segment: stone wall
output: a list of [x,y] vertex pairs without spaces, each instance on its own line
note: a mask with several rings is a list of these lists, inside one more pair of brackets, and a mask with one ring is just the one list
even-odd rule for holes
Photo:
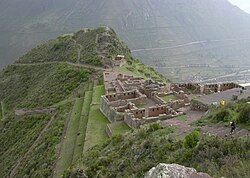
[[209,106],[204,104],[205,103],[202,103],[197,100],[191,100],[191,108],[192,110],[201,111],[207,111],[209,108]]
[[137,119],[133,117],[133,114],[129,113],[127,113],[124,118],[124,122],[130,127],[133,128],[139,128],[141,124],[140,119]]
[[135,118],[134,119],[133,114],[129,113],[131,114],[126,114],[124,118],[124,121],[129,127],[134,128],[138,128],[142,125],[153,123],[158,121],[163,120],[169,119],[175,116],[171,115],[172,114],[160,114],[156,117],[144,117],[141,119]]
[[118,101],[111,103],[109,102],[105,96],[102,96],[101,99],[100,111],[101,111],[107,119],[111,122],[122,120],[124,119],[124,113],[120,112],[117,112],[113,106],[112,107],[112,103],[115,107],[117,105],[118,107],[121,103],[123,105],[127,104],[123,102],[118,102]]
[[219,87],[219,91],[224,91],[235,88],[240,88],[241,86],[237,84],[233,83],[222,83],[224,84],[220,84]]
[[124,106],[120,106],[115,109],[119,112],[124,112],[129,109],[130,110],[135,108],[135,104],[133,103],[129,103]]
[[146,95],[140,95],[142,96],[132,99],[128,99],[127,102],[129,102],[133,103],[137,105],[146,104],[147,100],[147,99]]
[[186,93],[191,92],[196,94],[200,93],[201,87],[201,85],[196,83],[174,83],[176,84],[172,84],[170,85],[171,91],[173,91],[178,92],[182,90],[183,91]]
[[148,117],[157,117],[161,114],[169,114],[169,111],[166,105],[162,105],[164,106],[155,106],[148,108]]
[[216,92],[220,91],[219,90],[219,85],[217,84],[206,84],[208,85],[204,85],[203,93],[206,94],[210,94]]
[[108,99],[109,102],[116,101],[118,100],[118,96],[115,92],[114,94],[108,94],[104,96]]
[[160,98],[156,92],[154,92],[151,97],[152,100],[159,105],[164,105],[167,103],[161,98]]
[[113,134],[111,128],[110,124],[107,124],[106,127],[106,132],[109,137],[112,137]]
[[183,100],[185,104],[186,103],[189,103],[190,102],[187,94],[183,93],[185,92],[181,90],[182,91],[176,92],[174,92],[174,94],[179,100]]
[[143,119],[141,118],[145,117],[146,110],[144,109],[140,109],[136,108],[136,109],[129,110],[126,112],[131,112],[132,113],[134,118]]
[[124,92],[119,94],[119,99],[124,100],[131,99],[139,97],[138,96],[136,92],[137,91],[131,91],[127,92]]
[[186,106],[186,104],[184,100],[177,100],[175,101],[174,101],[170,103],[170,107],[175,110],[179,109]]
[[107,98],[109,102],[117,101],[118,100],[126,100],[135,99],[142,98],[146,98],[146,95],[144,95],[137,90],[131,90],[133,91],[128,91],[120,93],[108,94],[104,96]]

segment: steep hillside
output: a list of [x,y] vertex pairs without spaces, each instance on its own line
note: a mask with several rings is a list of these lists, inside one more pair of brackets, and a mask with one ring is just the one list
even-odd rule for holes
[[226,125],[230,122],[236,122],[238,126],[239,125],[242,126],[247,129],[250,130],[250,104],[248,103],[250,100],[250,99],[246,100],[243,100],[238,102],[231,105],[228,105],[224,107],[213,108],[209,111],[211,112],[196,123],[199,125],[203,125],[210,124],[210,125],[218,123],[222,123],[225,125]]
[[143,177],[148,170],[160,163],[165,163],[169,164],[174,163],[184,165],[189,167],[193,167],[199,171],[205,172],[215,177],[238,177],[245,178],[249,177],[249,159],[248,159],[250,143],[248,139],[223,139],[212,136],[201,136],[198,131],[195,131],[189,135],[183,140],[178,140],[171,136],[172,128],[166,128],[162,129],[159,125],[153,123],[153,125],[142,128],[126,134],[126,135],[114,137],[103,144],[94,148],[84,155],[80,165],[75,166],[74,170],[67,172],[64,177],[87,177],[85,176],[92,177]]
[[117,39],[116,33],[111,29],[107,27],[99,27],[101,28],[90,30],[92,29],[86,29],[78,32],[74,34],[68,34],[61,36],[56,39],[52,40],[33,49],[22,57],[16,62],[21,63],[27,63],[50,62],[69,62],[74,63],[89,64],[93,65],[98,66],[110,65],[114,57],[119,54],[124,54],[129,60],[131,57],[130,51],[127,47],[118,37]]
[[[172,73],[171,77],[176,80],[185,79],[191,79],[201,75],[201,79],[214,76],[221,75],[244,69],[250,65],[249,54],[250,15],[242,11],[238,8],[232,5],[226,0],[156,0],[140,0],[136,1],[128,0],[69,0],[43,0],[31,1],[23,0],[1,1],[0,12],[1,17],[0,24],[0,29],[1,33],[0,38],[1,44],[0,59],[4,61],[2,66],[24,51],[32,47],[39,42],[52,38],[64,33],[70,33],[82,27],[94,27],[104,24],[113,27],[118,33],[127,43],[132,50],[135,56],[142,58],[145,63],[151,65],[159,70],[163,74]],[[187,65],[196,66],[190,69]]]
[[87,149],[108,139],[108,137],[105,131],[108,120],[103,116],[99,110],[100,97],[104,94],[104,89],[102,75],[105,66],[109,65],[112,66],[113,57],[119,54],[124,54],[127,60],[127,64],[123,70],[128,70],[142,76],[162,80],[164,78],[152,69],[147,67],[132,58],[130,51],[126,45],[120,40],[112,29],[105,27],[101,27],[96,29],[87,29],[68,35],[64,35],[36,47],[0,72],[0,145],[2,145],[0,149],[0,177],[60,177],[71,165],[75,163]]

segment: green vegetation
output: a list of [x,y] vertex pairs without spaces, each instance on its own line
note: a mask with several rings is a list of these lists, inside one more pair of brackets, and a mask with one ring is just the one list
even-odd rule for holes
[[70,120],[69,120],[65,136],[61,150],[60,157],[57,164],[55,171],[55,176],[58,177],[63,173],[63,171],[67,169],[71,164],[73,160],[75,145],[76,147],[76,142],[78,133],[79,123],[80,120],[83,103],[83,99],[81,98],[77,98],[75,102],[74,106],[71,112]]
[[172,101],[177,100],[177,97],[173,95],[167,95],[162,97],[161,97],[165,102],[169,102],[170,100],[174,100]]
[[197,122],[198,125],[203,125],[209,123],[227,123],[234,121],[247,129],[250,130],[250,104],[246,102],[248,101],[243,100],[233,104],[229,104],[225,106],[220,106],[216,108],[212,108],[209,114],[207,115],[202,119]]
[[60,62],[83,63],[90,64],[96,66],[102,66],[106,61],[101,59],[100,55],[98,55],[104,51],[107,51],[107,54],[102,54],[103,57],[111,59],[119,54],[123,54],[129,59],[131,59],[130,51],[126,45],[119,39],[113,29],[111,29],[104,27],[99,28],[95,29],[82,30],[72,35],[64,35],[57,38],[48,42],[38,46],[20,58],[17,62],[20,63],[41,63],[48,62],[46,63],[56,62]]
[[93,91],[93,95],[92,102],[89,114],[89,118],[87,128],[86,137],[86,141],[84,145],[84,149],[85,151],[94,146],[97,144],[100,144],[104,142],[108,138],[106,133],[105,132],[106,126],[108,122],[108,121],[105,116],[101,113],[99,108],[100,106],[100,101],[101,95],[103,95],[105,93],[103,84],[98,86],[94,87]]
[[175,163],[195,168],[199,171],[206,172],[212,176],[219,177],[249,177],[249,160],[246,155],[249,155],[250,141],[249,139],[223,139],[216,137],[204,136],[200,137],[199,132],[194,132],[187,136],[185,140],[176,140],[171,135],[172,131],[171,128],[162,128],[156,124],[144,127],[140,129],[124,135],[119,135],[112,138],[103,144],[95,147],[86,153],[83,158],[80,166],[84,170],[74,169],[70,172],[67,172],[66,177],[70,175],[73,177],[80,176],[84,173],[89,177],[94,177],[98,175],[100,177],[142,177],[150,169],[160,163]]
[[21,158],[27,151],[31,146],[41,131],[45,126],[50,119],[50,117],[48,116],[31,116],[33,117],[22,118],[16,121],[10,122],[4,126],[4,129],[1,129],[0,139],[1,149],[0,147],[1,170],[0,177],[4,177],[9,174],[12,167],[16,164],[17,160]]
[[125,73],[127,74],[136,76],[145,78],[146,79],[151,79],[162,82],[168,82],[165,77],[157,72],[152,68],[145,65],[138,60],[129,60],[126,65],[125,65],[121,67],[118,67],[114,70],[117,70],[119,72]]
[[78,46],[71,35],[68,36],[60,37],[59,37],[53,40],[51,40],[44,44],[38,46],[27,53],[22,57],[19,60],[19,62],[26,63],[36,63],[61,61],[76,62],[77,60]]
[[17,170],[18,172],[18,176],[21,177],[48,177],[52,175],[54,170],[54,166],[56,162],[57,158],[57,148],[60,142],[61,138],[69,111],[70,107],[71,109],[71,104],[67,104],[58,108],[58,113],[53,117],[55,117],[50,125],[40,139],[36,144],[36,145],[25,160],[21,163]]
[[181,121],[186,122],[188,118],[187,117],[186,115],[181,115],[175,118]]
[[87,91],[84,98],[84,102],[83,104],[82,111],[79,124],[78,134],[75,146],[74,154],[73,163],[77,163],[76,162],[80,157],[81,159],[82,153],[83,155],[83,150],[85,142],[86,133],[88,120],[89,114],[90,106],[92,99],[93,91]]
[[237,118],[237,122],[244,124],[246,124],[250,125],[250,104],[248,103],[247,103],[240,105],[237,109],[238,114]]
[[189,148],[191,149],[196,147],[197,146],[201,136],[199,131],[193,131],[193,132],[186,136],[184,140],[184,146],[185,148]]
[[82,83],[87,81],[89,77],[91,72],[86,69],[73,67],[66,64],[43,64],[45,65],[25,66],[10,66],[1,72],[0,73],[0,100],[4,100],[5,110],[9,111],[9,114],[13,113],[13,108],[36,108],[47,107],[52,105],[63,100],[67,97]]
[[4,112],[3,109],[3,102],[0,102],[0,124],[2,122],[4,118],[3,117]]
[[145,108],[146,106],[146,104],[136,104],[136,107],[139,108]]
[[130,129],[131,131],[130,127],[126,126],[128,125],[123,122],[116,122],[118,123],[113,123],[111,124],[111,128],[113,136],[117,135],[121,135],[129,131]]
[[101,28],[99,28],[95,30],[88,30],[87,32],[83,31],[81,31],[77,32],[73,38],[76,42],[76,43],[80,45],[81,51],[80,62],[91,64],[99,66],[103,65],[102,64],[102,62],[97,52],[97,47],[96,40],[99,34],[105,32],[105,29]]
[[[29,176],[34,177],[46,177],[53,174],[53,167],[55,163],[56,159],[56,148],[60,141],[64,126],[71,105],[69,102],[67,105],[61,106],[57,108],[55,115],[37,115],[17,118],[17,120],[13,120],[4,123],[3,128],[1,128],[0,139],[0,144],[2,145],[0,149],[0,157],[1,161],[0,166],[1,166],[0,177],[7,177],[16,165],[17,167],[15,174],[21,177]],[[20,164],[17,166],[18,160],[21,160]]]
[[[0,72],[0,99],[1,103],[0,110],[1,127],[0,144],[4,145],[0,148],[1,158],[1,166],[0,177],[6,177],[11,172],[18,177],[44,177],[59,176],[77,161],[88,148],[104,142],[108,139],[107,135],[105,131],[108,121],[101,113],[99,109],[100,105],[100,98],[104,93],[103,80],[99,70],[97,71],[75,66],[68,62],[73,62],[88,63],[97,66],[107,61],[100,61],[99,55],[102,54],[105,59],[112,58],[118,54],[124,54],[130,63],[134,62],[126,45],[118,39],[113,29],[101,28],[93,30],[80,31],[72,35],[65,35],[35,48],[19,59],[15,64],[8,67]],[[54,116],[46,114],[38,116],[34,115],[30,116],[14,117],[15,109],[42,109],[51,107],[56,108],[56,112]],[[123,124],[115,126],[115,133],[120,134],[129,129]],[[91,83],[93,74],[98,79]],[[93,91],[94,82],[100,86],[95,86]],[[109,51],[103,55],[103,51]]]
[[[1,149],[1,177],[6,177],[14,167],[14,173],[22,177],[28,176],[39,177],[47,177],[52,175],[54,170],[54,166],[58,157],[56,149],[61,140],[61,135],[62,135],[71,104],[75,95],[77,95],[76,89],[80,87],[80,85],[86,83],[90,76],[91,71],[83,68],[78,68],[62,63],[50,63],[52,64],[30,65],[13,65],[0,72],[0,100],[4,102],[5,119],[1,126],[0,144],[5,145]],[[21,108],[45,108],[52,106],[58,108],[54,117],[50,115],[30,116],[24,116],[20,118],[14,118],[14,109]],[[20,164],[18,164],[18,160],[22,160]],[[44,129],[46,125],[48,128]]]
[[76,99],[69,119],[68,124],[66,127],[66,132],[63,140],[61,145],[59,158],[55,168],[55,172],[54,176],[59,177],[64,174],[62,173],[66,170],[72,165],[76,163],[77,161],[82,155],[85,142],[85,138],[87,125],[88,121],[90,105],[92,100],[92,90],[88,90],[92,88],[92,82],[86,84],[79,88],[80,91],[78,91],[79,95],[84,94],[84,96]]

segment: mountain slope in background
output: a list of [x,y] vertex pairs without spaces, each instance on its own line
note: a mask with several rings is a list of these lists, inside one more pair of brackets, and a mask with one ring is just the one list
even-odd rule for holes
[[[83,27],[94,27],[104,24],[113,27],[118,33],[127,43],[132,50],[135,56],[142,58],[143,62],[147,64],[152,65],[159,70],[162,74],[171,73],[174,80],[194,78],[198,75],[204,79],[205,76],[209,77],[226,74],[241,70],[250,65],[249,52],[250,44],[249,40],[250,30],[250,15],[232,5],[226,0],[178,0],[174,1],[170,0],[140,0],[136,1],[128,0],[59,0],[40,0],[34,1],[15,0],[11,1],[1,1],[0,14],[1,18],[0,31],[2,32],[0,36],[1,44],[0,58],[4,61],[1,65],[4,65],[21,53],[40,42],[64,33],[69,33]],[[190,65],[196,67],[190,71]]]

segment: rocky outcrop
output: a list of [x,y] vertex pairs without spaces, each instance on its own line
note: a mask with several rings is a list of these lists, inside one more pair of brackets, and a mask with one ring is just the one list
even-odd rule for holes
[[166,164],[160,163],[160,164],[155,167],[154,167],[151,169],[149,171],[145,176],[145,178],[210,178],[212,177],[205,173],[198,173],[194,168],[190,168],[176,164]]

